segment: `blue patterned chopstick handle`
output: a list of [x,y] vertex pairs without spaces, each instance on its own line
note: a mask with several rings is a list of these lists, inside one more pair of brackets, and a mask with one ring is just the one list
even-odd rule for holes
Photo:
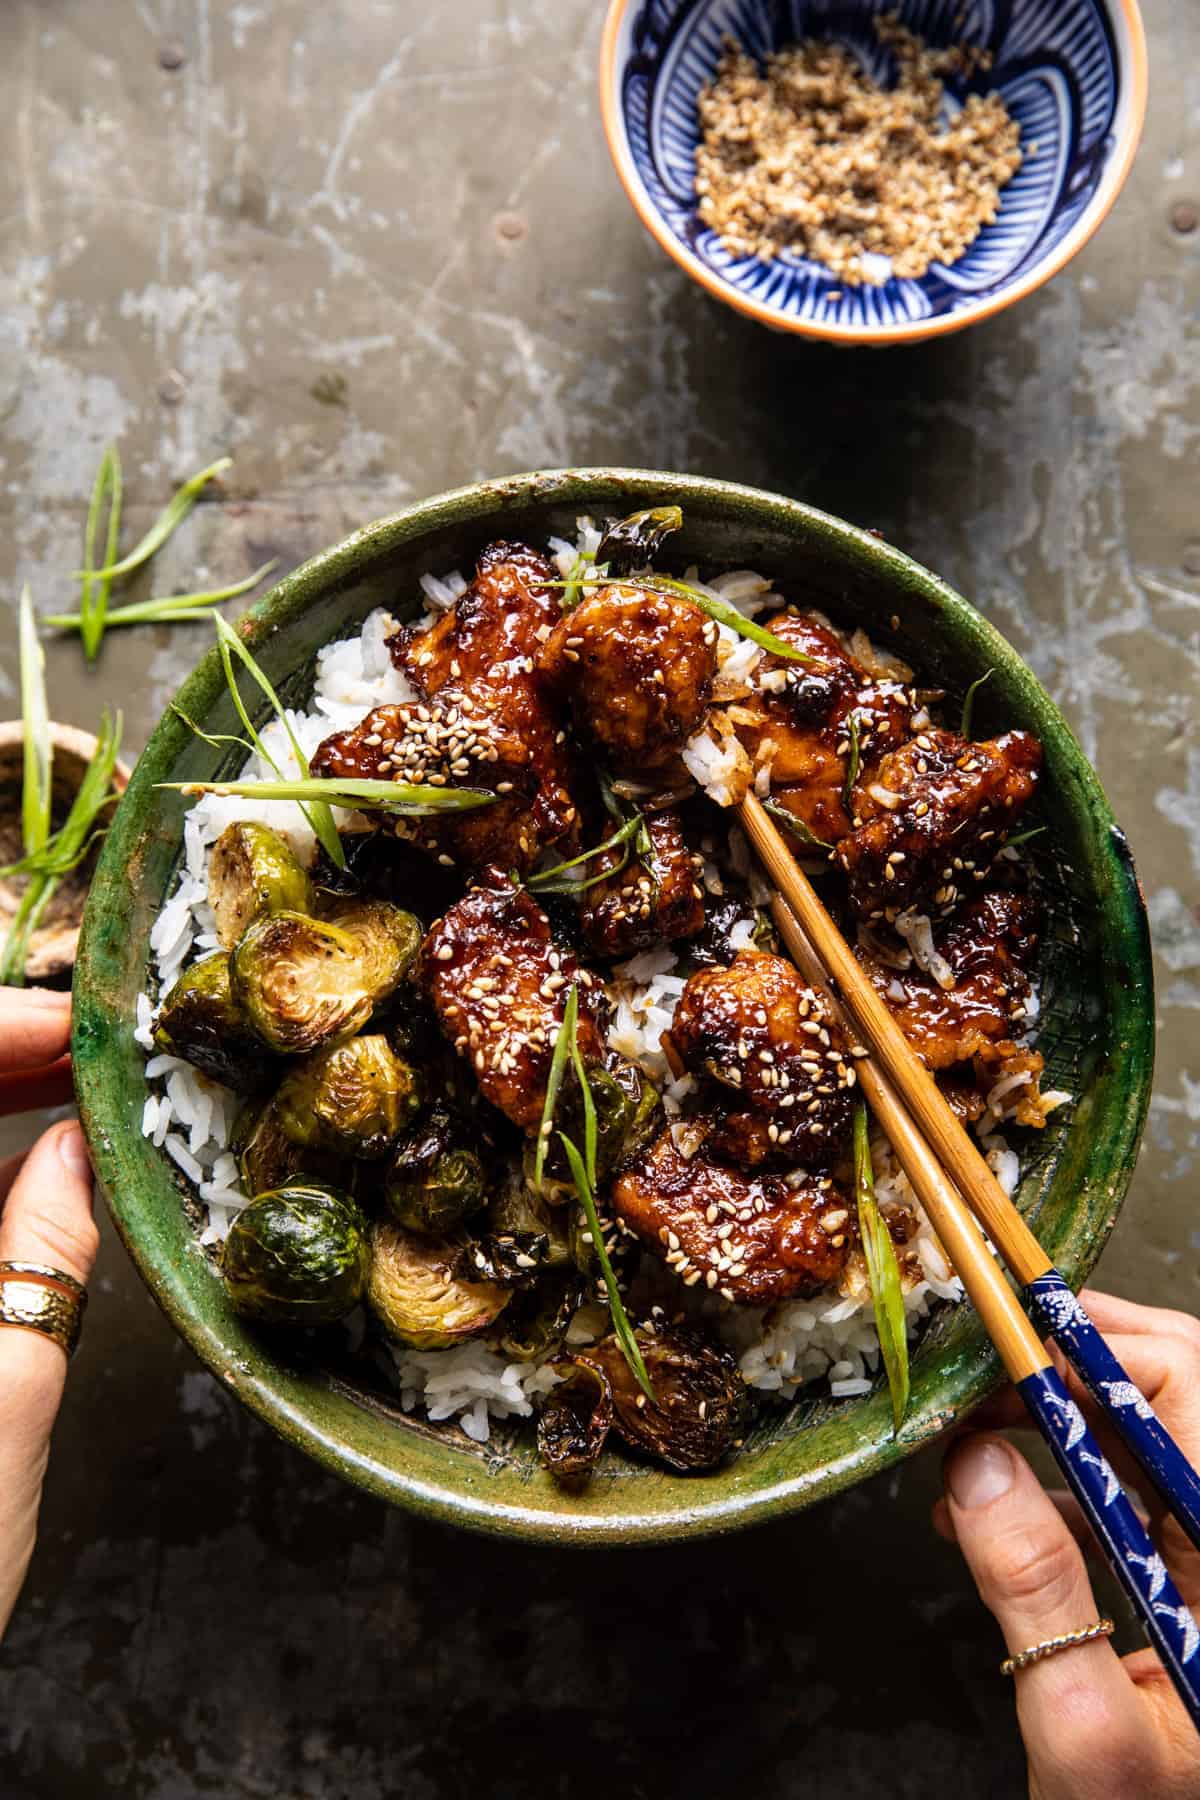
[[1200,1723],[1200,1631],[1113,1471],[1087,1427],[1085,1419],[1054,1369],[1048,1368],[1019,1381],[1017,1388],[1042,1432],[1108,1560],[1143,1621],[1148,1634],[1198,1731]]
[[1039,1328],[1055,1340],[1117,1432],[1196,1547],[1200,1550],[1200,1476],[1114,1355],[1062,1275],[1053,1268],[1024,1289],[1028,1306]]

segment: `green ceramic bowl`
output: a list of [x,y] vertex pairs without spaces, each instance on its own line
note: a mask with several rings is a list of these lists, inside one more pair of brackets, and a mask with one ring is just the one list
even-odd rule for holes
[[[1037,856],[1051,890],[1051,924],[1044,937],[1042,1039],[1052,1083],[1076,1096],[1025,1149],[1020,1204],[1067,1275],[1078,1283],[1095,1264],[1127,1189],[1147,1105],[1152,1066],[1153,1006],[1147,923],[1128,851],[1092,769],[1045,691],[995,628],[939,579],[870,534],[789,500],[715,480],[633,471],[586,470],[512,477],[452,492],[370,525],[288,576],[247,614],[240,628],[269,675],[293,701],[306,699],[318,646],[352,632],[375,605],[417,609],[418,575],[471,565],[482,544],[498,535],[536,540],[572,531],[577,514],[619,515],[660,500],[683,506],[686,528],[672,544],[677,563],[755,567],[771,573],[787,593],[865,628],[955,697],[989,667],[996,673],[977,698],[976,729],[1026,726],[1043,741],[1047,764]],[[216,1271],[198,1245],[172,1164],[140,1134],[144,1058],[132,1039],[135,997],[146,984],[149,928],[172,882],[181,848],[182,801],[155,783],[217,776],[229,763],[167,712],[142,756],[107,838],[89,899],[75,979],[74,1063],[81,1110],[98,1171],[120,1233],[150,1290],[198,1356],[287,1440],[378,1497],[463,1525],[549,1542],[647,1542],[723,1531],[803,1507],[890,1465],[946,1430],[996,1382],[999,1365],[971,1308],[946,1309],[913,1357],[911,1413],[895,1439],[884,1391],[850,1402],[805,1401],[764,1415],[735,1462],[715,1474],[685,1479],[608,1454],[583,1497],[564,1496],[537,1466],[528,1427],[498,1428],[489,1447],[474,1446],[458,1430],[404,1417],[387,1391],[243,1324],[228,1309]],[[230,731],[234,725],[215,650],[207,655],[178,695],[180,709],[211,731]]]

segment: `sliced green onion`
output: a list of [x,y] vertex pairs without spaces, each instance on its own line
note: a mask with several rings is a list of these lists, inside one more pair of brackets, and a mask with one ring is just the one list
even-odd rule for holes
[[991,677],[995,671],[990,667],[986,672],[970,684],[963,701],[960,725],[960,735],[966,739],[970,739],[974,699],[977,692]]
[[560,1131],[559,1136],[566,1154],[577,1196],[582,1206],[606,1286],[613,1330],[622,1352],[641,1389],[652,1403],[656,1403],[656,1397],[641,1352],[624,1306],[602,1233],[593,1188],[585,1162],[577,1147],[567,1135]]
[[232,457],[223,457],[199,472],[181,485],[138,544],[125,557],[98,570],[86,569],[75,572],[75,578],[85,581],[92,575],[110,580],[130,573],[150,559],[167,540],[192,509],[205,485],[232,465]]
[[[639,575],[635,577],[588,576],[585,585],[607,587],[634,587],[647,591],[686,597],[713,619],[782,659],[808,665],[813,659],[743,616],[735,607],[686,583],[656,574]],[[549,581],[540,585],[566,588],[570,583]]]
[[1031,828],[1008,839],[1003,848],[1010,849],[1017,847],[1044,833],[1047,828],[1044,824]]
[[85,655],[90,662],[95,659],[106,627],[109,601],[113,577],[111,572],[96,574],[96,540],[101,513],[106,497],[108,501],[108,518],[102,562],[105,570],[114,562],[118,545],[122,498],[122,473],[117,446],[109,444],[104,451],[94,485],[85,527],[84,546],[85,567],[80,595],[80,631]]
[[30,590],[26,583],[20,594],[18,625],[23,736],[22,843],[27,854],[37,853],[45,844],[50,834],[52,808],[52,763],[53,753],[45,681],[45,657],[38,637]]
[[553,1125],[554,1112],[570,1049],[575,1037],[578,1002],[578,987],[573,983],[565,999],[563,1019],[556,1040],[548,1074],[546,1093],[535,1152],[533,1186],[540,1195],[542,1189],[544,1167]]
[[495,803],[497,796],[489,790],[395,783],[380,779],[304,778],[292,780],[210,781],[159,783],[157,787],[190,795],[208,794],[276,801],[293,801],[310,811],[338,806],[353,810],[381,811],[400,816],[427,816],[448,812],[472,810]]
[[821,838],[801,819],[778,801],[768,797],[762,804],[765,810],[787,830],[794,834],[805,845],[830,853],[834,846]]
[[854,1122],[854,1170],[858,1221],[880,1348],[889,1386],[895,1431],[899,1432],[909,1403],[910,1379],[906,1320],[899,1267],[891,1235],[881,1215],[875,1194],[866,1105],[860,1101],[856,1106]]
[[853,797],[853,789],[861,769],[860,734],[860,724],[857,712],[852,711],[848,718],[849,756],[842,796],[844,811],[853,825],[852,801]]
[[[209,618],[213,606],[248,593],[278,566],[278,559],[272,559],[241,580],[225,587],[203,592],[155,598],[106,611],[104,629],[147,623],[173,623],[188,620]],[[43,625],[62,630],[83,630],[84,613],[45,615],[42,620]]]
[[600,882],[610,879],[622,870],[629,860],[628,848],[617,865],[583,881],[561,879],[572,869],[578,867],[611,850],[628,846],[630,839],[637,839],[644,826],[640,812],[628,820],[604,842],[579,854],[575,857],[530,876],[524,883],[528,890],[537,893],[580,894]]

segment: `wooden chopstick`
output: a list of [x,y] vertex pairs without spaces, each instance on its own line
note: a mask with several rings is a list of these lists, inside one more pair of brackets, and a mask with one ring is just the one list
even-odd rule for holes
[[[1049,1357],[959,1193],[911,1117],[897,1091],[871,1055],[856,1059],[855,1070],[866,1100],[888,1138],[941,1243],[984,1322],[1010,1376],[1017,1381],[1048,1366]],[[777,895],[770,909],[793,960],[811,986],[824,994],[835,1016],[853,1040],[856,1028],[830,987],[819,957],[786,900]]]
[[771,818],[752,793],[740,805],[743,826],[778,891],[782,894],[854,1021],[857,1030],[952,1181],[1000,1251],[1016,1278],[1025,1286],[1052,1268],[1051,1260],[1003,1189],[872,985]]

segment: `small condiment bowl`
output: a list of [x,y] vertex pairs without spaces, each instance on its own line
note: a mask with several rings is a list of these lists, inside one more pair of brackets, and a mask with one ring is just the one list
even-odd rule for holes
[[[30,941],[24,976],[29,984],[65,987],[70,981],[87,892],[98,853],[98,845],[60,883]],[[20,720],[0,722],[0,867],[16,861],[22,856],[21,814],[24,726]],[[97,750],[96,737],[68,725],[51,723],[50,732],[53,749],[52,779],[53,821],[56,829],[60,825]],[[19,902],[23,878],[0,878],[0,941],[4,937]],[[112,779],[117,791],[123,793],[130,777],[128,769],[118,762]]]
[[[1082,248],[1113,206],[1128,174],[1142,132],[1147,96],[1147,52],[1137,0],[1012,0],[1003,7],[949,7],[936,0],[859,0],[852,4],[768,5],[765,0],[611,0],[602,42],[599,97],[605,134],[621,180],[642,223],[682,268],[714,296],[772,328],[835,342],[877,346],[921,341],[993,316],[1053,277]],[[936,50],[959,40],[991,51],[991,68],[965,84],[946,78],[947,106],[954,110],[967,92],[999,92],[1020,128],[1023,163],[1002,192],[997,217],[952,266],[933,264],[923,277],[852,286],[820,265],[789,253],[772,260],[733,255],[700,219],[693,186],[698,94],[714,75],[725,37],[735,37],[757,59],[802,37],[831,37],[854,51],[885,86],[889,67],[875,34],[875,18],[887,10]]]

